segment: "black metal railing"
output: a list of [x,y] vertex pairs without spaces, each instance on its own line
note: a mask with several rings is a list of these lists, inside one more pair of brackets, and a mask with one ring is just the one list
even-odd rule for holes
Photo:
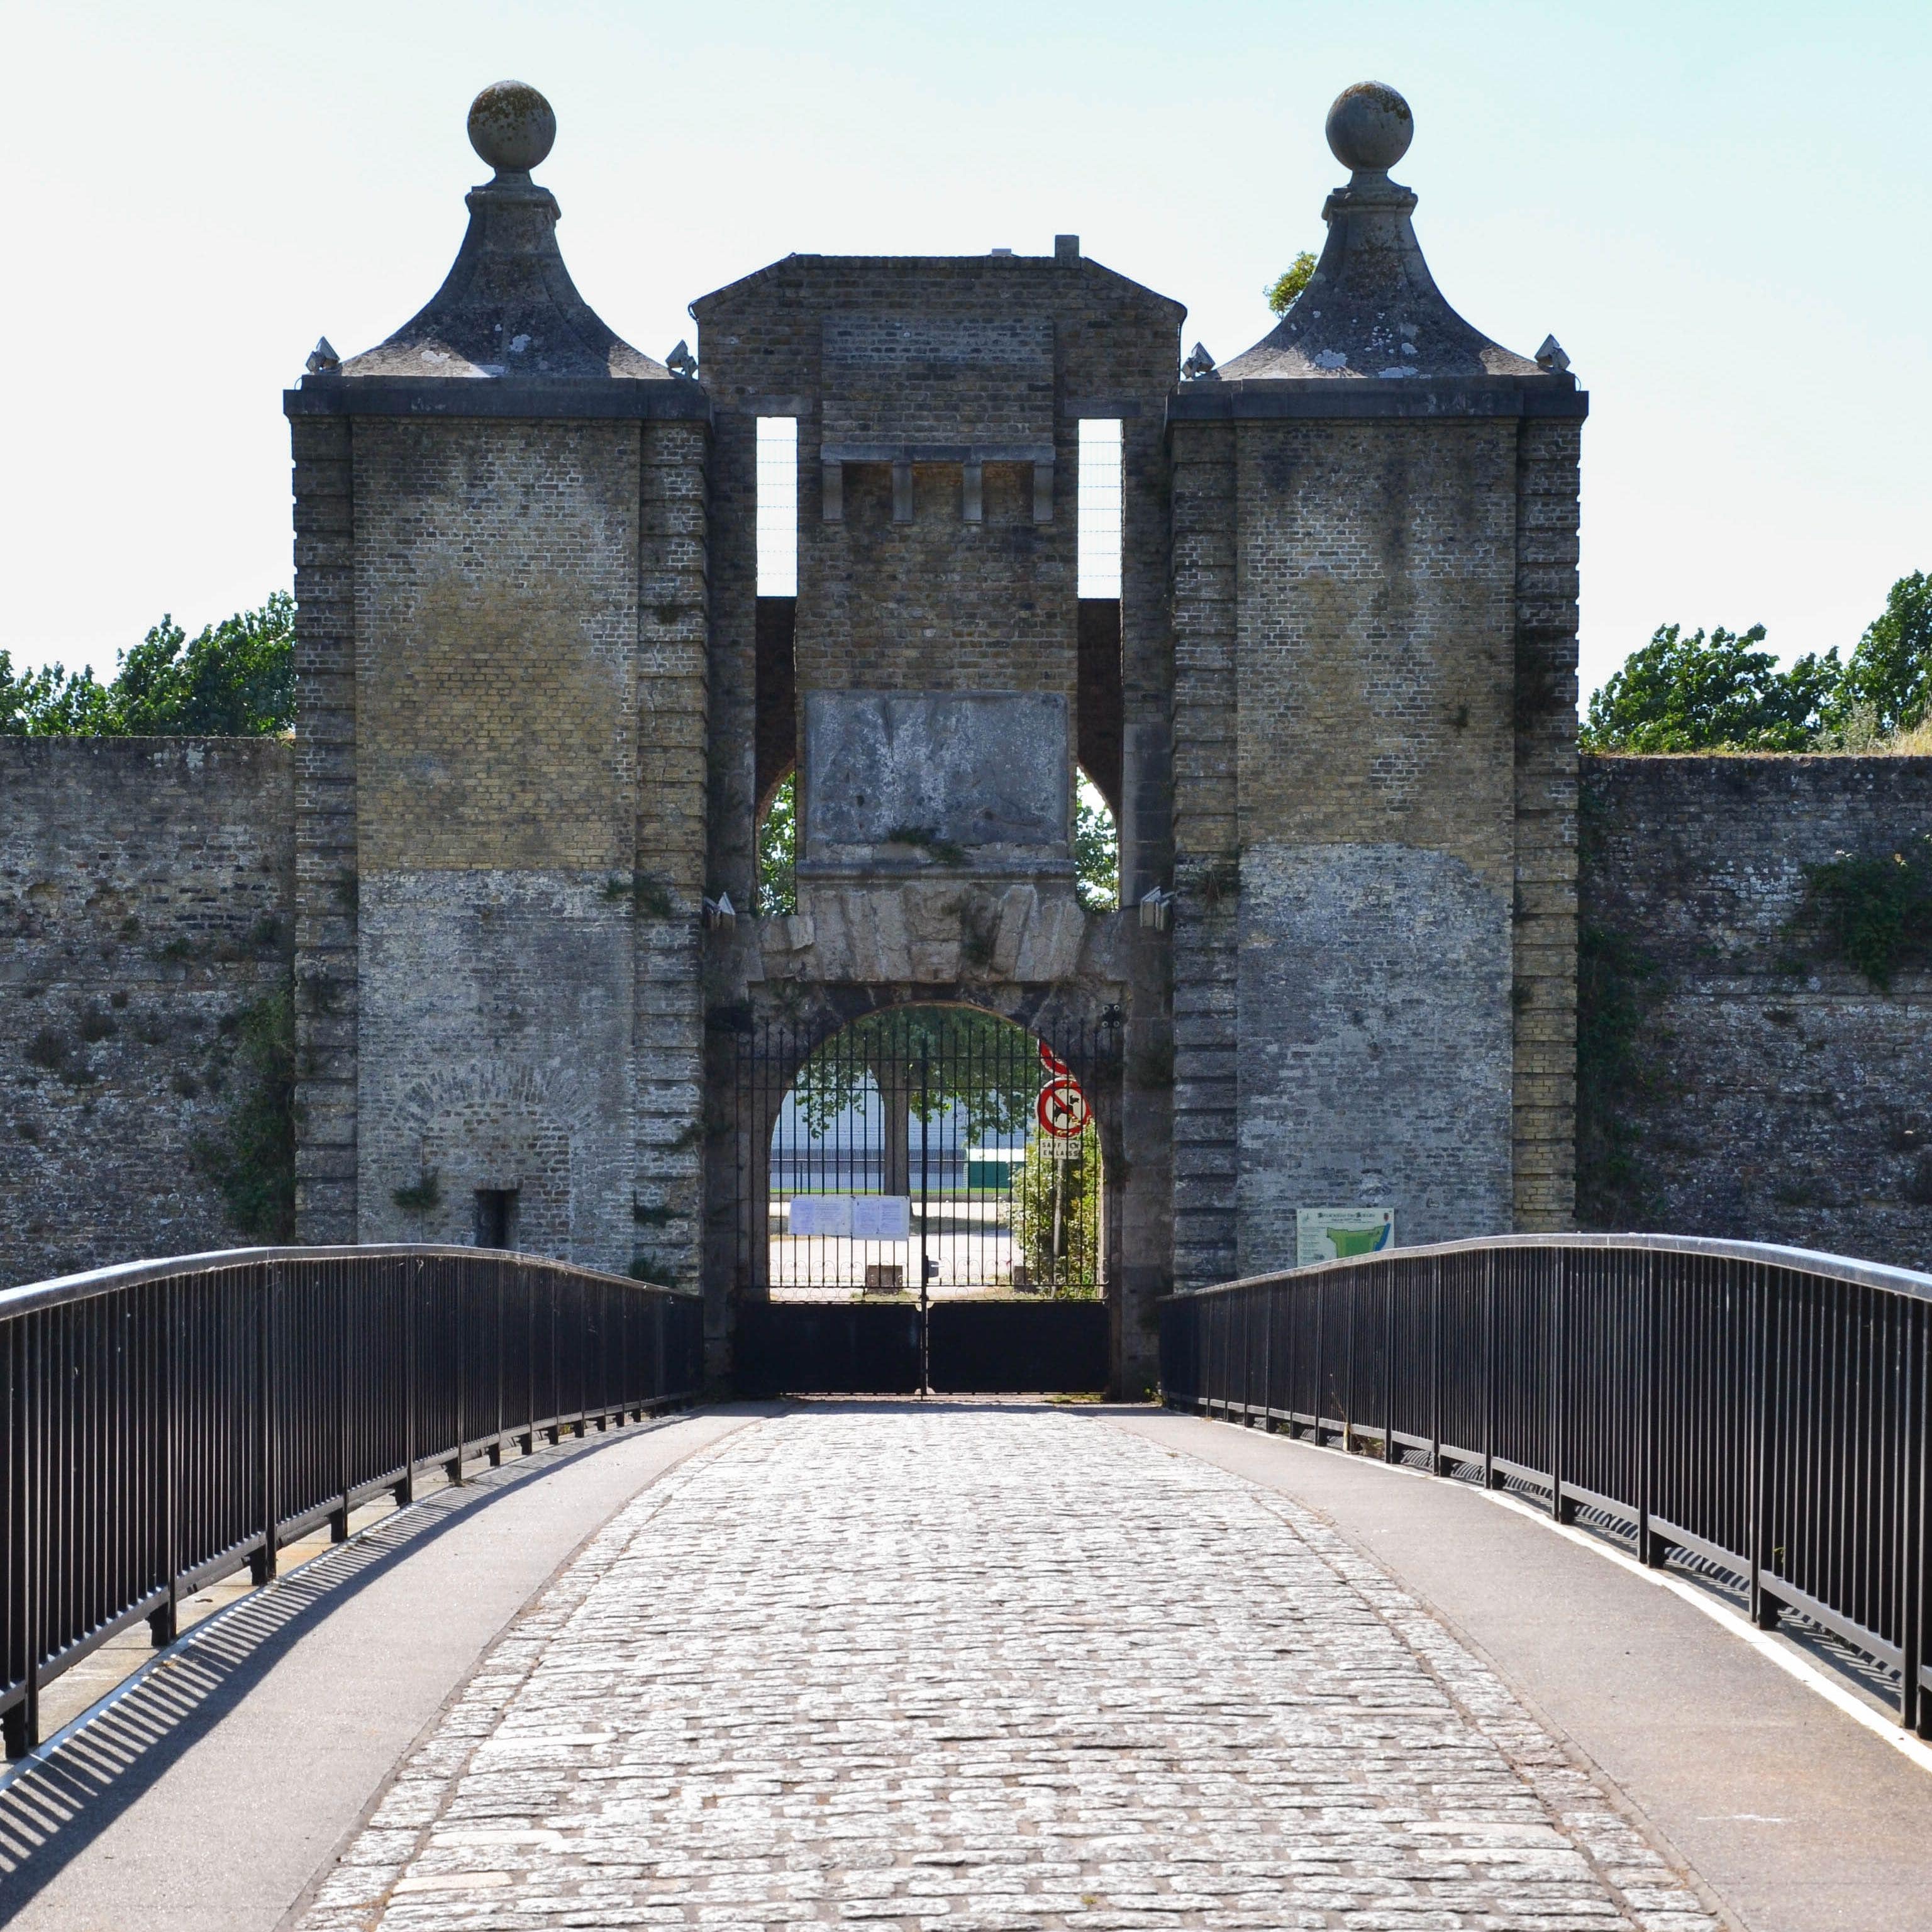
[[9,1756],[38,1742],[40,1689],[109,1638],[146,1618],[158,1645],[173,1637],[180,1598],[247,1566],[259,1582],[274,1575],[278,1547],[326,1522],[340,1540],[353,1507],[386,1490],[406,1502],[420,1472],[441,1466],[459,1480],[464,1459],[609,1424],[693,1396],[701,1380],[702,1322],[696,1296],[526,1257],[461,1248],[373,1247],[238,1250],[124,1266],[0,1292],[0,1706]]
[[1168,1404],[1358,1445],[1492,1486],[1528,1487],[1565,1522],[1586,1508],[1624,1527],[1646,1564],[1660,1565],[1675,1547],[1741,1578],[1760,1628],[1796,1612],[1898,1674],[1901,1722],[1932,1731],[1928,1582],[1928,1334],[1932,1334],[1932,1276],[1784,1248],[1670,1237],[1576,1235],[1464,1242],[1335,1262],[1174,1295],[1162,1304],[1162,1393]]

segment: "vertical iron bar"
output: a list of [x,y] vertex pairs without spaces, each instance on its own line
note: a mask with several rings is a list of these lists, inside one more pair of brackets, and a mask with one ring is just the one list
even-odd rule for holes
[[278,1512],[275,1487],[275,1406],[273,1388],[275,1366],[272,1335],[274,1265],[268,1264],[258,1268],[256,1375],[258,1396],[258,1475],[261,1547],[250,1563],[252,1580],[258,1586],[274,1578],[278,1570],[277,1522]]
[[1443,1372],[1442,1319],[1444,1260],[1439,1255],[1432,1261],[1430,1278],[1430,1472],[1438,1475],[1444,1473],[1442,1415]]
[[1484,1325],[1484,1376],[1483,1484],[1486,1490],[1498,1487],[1496,1461],[1498,1318],[1496,1304],[1496,1256],[1494,1250],[1486,1251],[1483,1258],[1482,1316]]
[[33,1314],[15,1319],[10,1447],[11,1453],[10,1568],[14,1595],[11,1621],[18,1636],[22,1671],[22,1696],[4,1715],[4,1749],[10,1759],[22,1756],[39,1742],[38,1662],[41,1648],[41,1600],[44,1586],[37,1532],[40,1514],[33,1420],[39,1409],[37,1369],[40,1353],[39,1331],[50,1318]]
[[1656,1279],[1657,1257],[1647,1250],[1642,1258],[1641,1312],[1642,1329],[1640,1400],[1642,1404],[1639,1456],[1638,1553],[1640,1562],[1651,1568],[1661,1567],[1664,1561],[1664,1546],[1652,1528],[1657,1492],[1660,1389],[1660,1289]]
[[1568,1250],[1558,1249],[1554,1252],[1555,1275],[1551,1297],[1550,1388],[1549,1401],[1551,1511],[1554,1521],[1564,1525],[1574,1520],[1574,1505],[1565,1502],[1563,1492],[1565,1472],[1564,1436],[1568,1419],[1566,1400],[1566,1353],[1568,1345]]
[[164,1356],[160,1378],[161,1405],[157,1427],[162,1466],[163,1519],[158,1540],[167,1592],[167,1602],[149,1618],[154,1647],[158,1650],[174,1640],[178,1634],[179,1576],[182,1568],[181,1526],[179,1414],[180,1350],[178,1328],[179,1283],[170,1280],[158,1285],[156,1292],[163,1299],[161,1322]]
[[930,1348],[928,1234],[929,1222],[929,1191],[928,1115],[929,1109],[929,1065],[927,1046],[922,1039],[920,1060],[920,1286],[919,1336],[920,1356],[920,1392],[922,1396],[930,1395]]
[[1900,1719],[1902,1727],[1917,1732],[1926,1729],[1928,1701],[1922,1684],[1924,1602],[1925,1439],[1927,1436],[1926,1304],[1913,1302],[1900,1310],[1903,1400],[1899,1407],[1900,1542],[1898,1589],[1901,1666]]
[[1765,1271],[1754,1266],[1750,1268],[1748,1318],[1750,1349],[1748,1400],[1749,1438],[1749,1607],[1751,1622],[1759,1628],[1772,1629],[1778,1626],[1780,1612],[1777,1600],[1765,1591],[1763,1581],[1769,1552],[1768,1499],[1769,1291]]
[[418,1442],[418,1312],[422,1264],[419,1258],[409,1262],[404,1273],[401,1299],[405,1326],[405,1407],[404,1424],[405,1457],[404,1476],[396,1489],[395,1500],[400,1507],[413,1503]]
[[1398,1264],[1384,1264],[1380,1271],[1384,1274],[1385,1299],[1383,1433],[1383,1459],[1386,1463],[1395,1461],[1396,1340]]

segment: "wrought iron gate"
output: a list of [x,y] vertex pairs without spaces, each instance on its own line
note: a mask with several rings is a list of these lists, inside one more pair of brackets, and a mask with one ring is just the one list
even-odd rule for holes
[[1050,1043],[1008,1020],[967,1007],[890,1008],[865,1016],[825,1040],[781,1025],[739,1036],[737,1050],[739,1382],[748,1390],[879,1392],[1100,1388],[1108,1382],[1107,1221],[1101,1147],[1118,1100],[1118,1020],[1058,1029]]

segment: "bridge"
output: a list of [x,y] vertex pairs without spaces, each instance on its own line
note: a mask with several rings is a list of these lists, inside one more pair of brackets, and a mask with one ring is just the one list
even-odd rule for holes
[[1901,1928],[1932,1924],[1924,1850],[1932,1808],[1926,1570],[1932,1278],[1784,1249],[1658,1238],[1561,1236],[1406,1249],[1172,1297],[1162,1305],[1161,1403],[842,1391],[760,1400],[704,1386],[696,1298],[528,1257],[424,1247],[248,1251],[112,1269],[0,1294],[7,1472],[0,1489],[0,1697],[11,1766],[0,1791],[0,1920],[25,1928],[870,1927]]

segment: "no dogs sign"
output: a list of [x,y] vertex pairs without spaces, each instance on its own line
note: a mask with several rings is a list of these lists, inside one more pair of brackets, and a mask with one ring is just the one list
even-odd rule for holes
[[1037,1118],[1043,1132],[1057,1138],[1070,1139],[1080,1136],[1091,1119],[1090,1108],[1082,1088],[1070,1074],[1052,1080],[1040,1090],[1036,1108]]

